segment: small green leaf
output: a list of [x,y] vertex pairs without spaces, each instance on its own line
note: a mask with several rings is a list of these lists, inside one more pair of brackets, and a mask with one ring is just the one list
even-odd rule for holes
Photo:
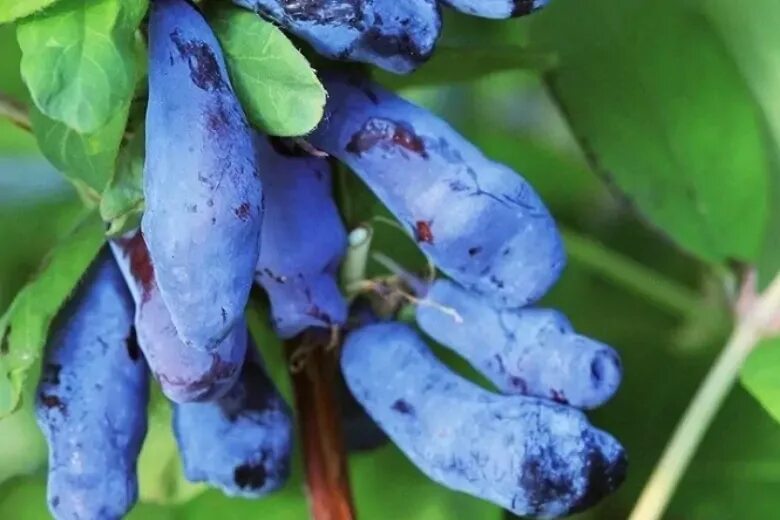
[[7,311],[0,319],[0,418],[12,413],[18,406],[21,393],[29,372],[39,370],[39,364],[51,321],[66,300],[105,241],[102,222],[95,212],[90,212],[79,224],[51,253],[37,276],[18,293]]
[[754,260],[758,254],[767,220],[768,151],[766,147],[765,127],[750,89],[716,29],[689,2],[616,2],[609,0],[590,0],[586,2],[559,2],[534,20],[532,43],[537,50],[557,53],[559,64],[544,76],[548,87],[563,111],[594,169],[614,182],[636,206],[641,213],[689,251],[708,261]]
[[144,502],[168,505],[187,502],[200,494],[208,488],[203,484],[193,484],[186,480],[176,441],[173,435],[171,405],[162,394],[158,386],[154,384],[149,406],[148,421],[148,430],[138,462],[139,490],[140,499]]
[[18,23],[17,37],[22,51],[21,71],[35,105],[47,116],[83,133],[92,133],[104,126],[130,101],[136,83],[136,46],[135,33],[146,11],[148,0],[63,0],[49,10]]
[[116,171],[108,187],[103,193],[100,203],[100,214],[104,221],[109,223],[108,236],[116,236],[137,227],[144,207],[144,197],[142,184],[143,178],[144,151],[145,139],[142,127],[139,127],[125,146],[121,149],[116,164]]
[[30,113],[33,130],[41,150],[48,160],[71,180],[78,180],[97,194],[101,194],[114,174],[116,161],[128,116],[128,104],[115,113],[105,126],[92,133],[82,134],[73,130],[64,124],[51,119],[34,109]]
[[253,13],[234,8],[220,8],[211,17],[212,25],[221,43],[234,88],[251,122],[270,135],[285,136],[294,136],[306,134],[314,128],[322,117],[326,93],[306,59],[277,27]]
[[14,21],[31,15],[53,4],[60,0],[0,0],[0,24]]
[[528,70],[543,71],[552,67],[556,62],[553,54],[534,50],[518,45],[493,45],[480,47],[447,45],[439,44],[432,58],[411,75],[398,75],[377,71],[377,77],[380,82],[395,88],[449,84],[476,80],[494,73],[515,70]]
[[759,402],[764,408],[776,421],[780,422],[780,337],[776,337],[761,342],[748,357],[741,371],[741,381],[744,386]]

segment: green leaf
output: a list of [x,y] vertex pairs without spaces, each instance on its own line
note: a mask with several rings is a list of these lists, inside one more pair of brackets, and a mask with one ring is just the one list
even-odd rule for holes
[[0,418],[12,413],[17,407],[29,372],[39,370],[39,364],[51,322],[105,241],[102,222],[95,212],[90,212],[79,224],[74,231],[53,250],[35,279],[26,285],[16,296],[10,307],[0,319]]
[[780,422],[780,337],[775,337],[761,342],[753,351],[746,361],[741,371],[741,381],[744,386],[759,402],[764,408],[776,421]]
[[81,133],[92,133],[106,125],[130,101],[136,82],[136,46],[135,33],[146,11],[148,0],[64,0],[45,12],[20,22],[17,31],[18,40],[22,51],[21,71],[35,105],[47,116]]
[[0,24],[11,22],[18,19],[26,17],[53,4],[60,0],[0,0]]
[[155,383],[149,406],[148,422],[148,430],[138,462],[139,490],[140,501],[160,504],[174,504],[187,502],[200,494],[207,489],[205,484],[193,484],[186,480],[176,441],[173,435],[171,406]]
[[554,54],[537,51],[518,45],[495,45],[479,47],[439,44],[432,58],[412,74],[401,76],[379,71],[376,78],[382,83],[397,88],[416,86],[441,85],[477,80],[494,73],[515,70],[531,70],[542,71],[551,68],[555,63]]
[[100,203],[100,214],[104,221],[109,223],[108,236],[114,236],[119,235],[138,226],[144,206],[144,199],[142,183],[143,179],[144,150],[145,138],[142,127],[139,127],[126,145],[121,149],[116,164],[116,171],[108,187],[103,194]]
[[703,0],[702,9],[707,20],[717,28],[759,104],[767,125],[772,147],[772,156],[769,195],[770,213],[769,222],[757,263],[760,287],[764,288],[780,270],[780,221],[780,105],[776,102],[780,94],[780,63],[776,50],[780,45],[780,33],[773,28],[780,20],[780,3],[773,0],[754,0],[747,9],[728,0]]
[[591,0],[587,2],[560,2],[540,15],[532,27],[534,48],[559,54],[559,66],[545,75],[547,85],[560,105],[595,170],[612,180],[650,221],[671,236],[682,247],[704,259],[719,262],[729,259],[754,260],[759,250],[767,218],[768,153],[765,147],[763,122],[746,82],[714,27],[687,3],[667,0],[652,2],[616,2],[609,0]]
[[306,134],[314,128],[322,117],[326,93],[306,59],[277,27],[253,13],[234,8],[221,8],[210,18],[214,29],[221,43],[228,67],[233,86],[251,122],[270,135],[293,136]]
[[30,113],[33,130],[41,150],[47,159],[72,181],[79,181],[97,194],[101,194],[114,174],[115,164],[127,121],[129,105],[125,105],[117,111],[104,127],[85,135],[74,130],[64,124],[51,119],[34,109]]

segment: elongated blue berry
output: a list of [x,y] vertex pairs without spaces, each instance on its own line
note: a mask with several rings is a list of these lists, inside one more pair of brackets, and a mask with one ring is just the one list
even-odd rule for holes
[[239,379],[230,392],[216,401],[174,405],[174,429],[187,478],[194,482],[205,482],[218,487],[230,496],[259,497],[277,489],[284,483],[289,473],[290,457],[293,433],[289,409],[274,387],[261,364],[250,339],[247,356]]
[[266,195],[266,216],[263,227],[261,252],[256,271],[256,280],[267,292],[271,302],[273,326],[281,338],[293,337],[308,327],[326,327],[343,323],[346,318],[346,302],[339,290],[336,278],[339,263],[346,249],[346,233],[331,193],[331,171],[327,160],[321,158],[285,156],[273,150],[266,138],[260,137],[258,143],[262,158],[262,178]]
[[370,63],[395,73],[408,73],[430,57],[441,30],[441,16],[436,0],[314,0],[295,1],[285,0],[233,0],[235,4],[253,10],[270,19],[309,43],[320,54],[333,59]]
[[345,344],[341,363],[345,379],[356,398],[412,462],[431,478],[443,485],[493,502],[519,515],[560,516],[589,507],[615,488],[623,479],[626,463],[623,449],[611,436],[591,426],[581,411],[548,401],[520,396],[499,396],[486,391],[452,373],[436,359],[412,329],[396,322],[368,326],[349,335]]
[[[545,309],[494,309],[485,298],[469,292],[446,280],[437,280],[426,297],[437,305],[421,305],[417,307],[416,315],[419,326],[436,341],[456,351],[487,377],[503,392],[543,397],[581,408],[593,408],[607,401],[618,388],[621,378],[621,368],[619,358],[613,349],[599,342],[577,334],[567,319],[557,311]],[[457,320],[450,311],[457,313]]]
[[246,345],[246,330],[242,319],[216,347],[209,351],[186,346],[180,338],[158,288],[155,270],[148,253],[143,235],[139,232],[135,232],[111,243],[112,250],[136,302],[135,323],[139,345],[145,356],[151,370],[167,397],[176,402],[186,402],[217,398],[229,390],[237,378],[243,361]]
[[258,258],[262,211],[262,194],[253,135],[241,107],[232,90],[220,48],[207,23],[193,6],[185,0],[153,0],[149,28],[149,100],[146,118],[146,158],[144,176],[145,210],[142,227],[156,271],[159,290],[179,335],[185,344],[194,348],[212,350],[222,341],[243,315]]
[[147,426],[148,371],[133,334],[133,304],[122,277],[109,252],[105,249],[93,263],[74,294],[57,317],[49,340],[36,400],[37,419],[49,445],[48,503],[52,514],[57,520],[113,520],[124,516],[134,505],[138,492],[136,464]]
[[446,4],[457,10],[470,15],[488,18],[502,19],[512,17],[525,15],[542,8],[547,4],[549,0],[441,0]]
[[565,263],[562,243],[551,216],[529,184],[507,167],[491,161],[447,124],[425,110],[403,100],[375,85],[354,77],[334,74],[325,81],[329,96],[324,120],[310,137],[312,144],[338,158],[358,174],[413,236],[419,245],[446,274],[468,289],[487,295],[498,305],[506,307],[523,306],[541,297],[557,279]]

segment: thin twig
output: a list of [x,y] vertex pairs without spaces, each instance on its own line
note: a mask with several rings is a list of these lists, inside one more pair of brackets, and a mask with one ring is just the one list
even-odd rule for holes
[[0,93],[0,117],[8,120],[17,127],[29,132],[32,130],[29,113],[24,104],[16,100],[4,93]]
[[662,516],[679,482],[722,403],[738,377],[742,364],[752,350],[763,337],[767,336],[780,309],[780,274],[755,302],[752,308],[739,319],[730,338],[686,410],[634,508],[629,520],[657,520]]
[[328,348],[333,339],[331,331],[311,329],[287,343],[287,351],[291,356],[302,348],[307,350],[306,359],[300,370],[292,374],[296,402],[297,418],[303,446],[307,490],[313,520],[352,520],[356,518],[353,507],[342,431],[340,410],[335,391],[335,380],[338,368],[337,349]]

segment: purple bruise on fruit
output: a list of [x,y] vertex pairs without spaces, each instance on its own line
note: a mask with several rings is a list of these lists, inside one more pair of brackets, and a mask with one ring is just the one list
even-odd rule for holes
[[[436,305],[418,305],[416,315],[420,328],[432,338],[462,356],[493,383],[503,393],[528,395],[550,399],[579,408],[595,408],[611,398],[620,384],[622,371],[618,354],[609,346],[576,333],[565,316],[554,310],[529,308],[519,309],[494,309],[485,298],[469,292],[447,280],[436,280],[426,297]],[[460,319],[455,319],[451,311],[455,311]]]
[[346,318],[346,302],[339,290],[336,277],[339,264],[347,246],[346,233],[332,195],[330,164],[326,159],[306,156],[291,156],[275,150],[266,138],[258,136],[258,146],[262,160],[262,177],[265,193],[266,214],[263,227],[260,257],[257,265],[255,279],[266,291],[270,299],[274,329],[281,338],[290,338],[310,327],[328,328],[333,325],[342,325]]
[[147,366],[137,346],[133,329],[133,302],[110,252],[104,249],[84,276],[77,289],[55,320],[48,343],[35,402],[37,420],[49,445],[49,465],[47,495],[50,512],[58,520],[84,519],[111,520],[124,516],[136,502],[138,491],[136,463],[147,428],[148,375]]
[[149,99],[146,117],[146,159],[144,173],[145,211],[141,225],[155,266],[160,294],[182,341],[189,347],[213,351],[242,318],[252,282],[259,249],[263,202],[253,132],[231,87],[219,45],[209,26],[195,7],[185,0],[153,0],[149,19]]
[[336,157],[353,169],[405,227],[420,247],[440,269],[462,286],[489,297],[494,304],[503,307],[524,306],[540,298],[558,278],[565,263],[563,245],[553,219],[531,186],[514,171],[485,157],[480,151],[436,116],[359,77],[333,74],[324,78],[329,95],[324,120],[309,138],[313,145]]
[[215,398],[227,392],[238,377],[246,346],[246,331],[242,318],[227,336],[211,350],[197,349],[184,344],[180,338],[158,288],[154,269],[142,233],[138,231],[111,242],[111,248],[134,298],[136,305],[135,325],[138,343],[146,358],[150,368],[166,396],[174,402],[188,402]]
[[247,356],[238,381],[228,393],[217,400],[203,403],[178,404],[174,406],[174,431],[183,461],[186,477],[193,482],[205,482],[220,489],[228,495],[256,499],[281,487],[289,475],[293,433],[290,411],[263,368],[253,344],[249,342]]
[[441,31],[441,14],[436,0],[308,0],[292,2],[288,0],[232,0],[237,5],[255,11],[306,41],[321,55],[333,59],[369,63],[398,74],[409,73],[431,56]]
[[413,463],[432,479],[443,485],[490,501],[516,514],[549,517],[564,515],[590,507],[616,488],[624,478],[626,459],[623,449],[613,437],[591,426],[581,411],[549,401],[521,396],[504,396],[491,393],[456,375],[435,358],[413,329],[398,323],[384,323],[365,327],[350,334],[345,343],[341,363],[345,379],[355,397]]
[[497,19],[502,19],[526,15],[531,13],[547,5],[550,0],[442,0],[443,3],[461,12],[474,16]]

